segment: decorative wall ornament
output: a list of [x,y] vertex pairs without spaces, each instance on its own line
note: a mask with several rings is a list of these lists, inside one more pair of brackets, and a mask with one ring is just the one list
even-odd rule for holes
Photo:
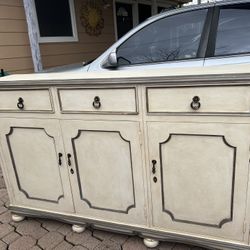
[[104,27],[104,21],[102,9],[103,5],[102,1],[97,1],[99,0],[93,1],[87,1],[82,5],[81,9],[81,13],[80,17],[82,26],[85,27],[85,32],[91,36],[98,36],[101,34],[102,30]]

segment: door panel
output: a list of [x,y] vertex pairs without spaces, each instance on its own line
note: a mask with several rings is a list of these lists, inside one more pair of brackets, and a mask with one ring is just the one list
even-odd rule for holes
[[141,224],[145,224],[144,205],[143,173],[142,171],[140,145],[138,135],[138,123],[116,122],[99,122],[63,121],[62,124],[64,139],[67,151],[74,157],[71,168],[75,170],[75,174],[71,174],[71,184],[73,189],[76,212],[83,216],[94,216],[98,218]]
[[55,121],[13,120],[1,119],[1,140],[3,151],[3,155],[9,175],[14,191],[15,205],[20,205],[29,206],[37,208],[55,209],[63,211],[73,212],[73,205],[71,195],[71,191],[69,187],[69,181],[67,169],[65,165],[59,166],[58,161],[58,153],[63,152],[59,123]]
[[153,223],[155,227],[164,228],[170,230],[178,230],[190,233],[222,237],[242,241],[243,239],[243,226],[245,217],[248,164],[249,151],[248,150],[250,138],[245,138],[245,134],[249,134],[250,130],[249,126],[242,125],[222,124],[184,124],[150,123],[148,125],[150,148],[150,160],[154,159],[158,162],[155,164],[156,174],[151,173],[152,177],[158,178],[157,182],[152,181],[153,209]]
[[[15,174],[20,191],[24,193],[29,199],[44,200],[53,202],[57,202],[63,195],[63,190],[59,172],[57,166],[57,156],[54,138],[51,135],[47,134],[44,128],[11,127],[10,132],[6,135],[8,147]],[[41,179],[46,181],[46,185],[37,185]],[[44,161],[40,159],[46,156],[47,163],[44,169]],[[32,170],[32,178],[28,173]],[[53,192],[50,192],[52,188]],[[31,148],[32,150],[32,156],[31,153]]]
[[226,65],[235,64],[233,65],[242,64],[249,64],[250,62],[250,55],[244,54],[241,55],[227,56],[216,57],[206,58],[204,62],[204,66],[213,66]]
[[[72,139],[74,153],[76,160],[77,171],[81,195],[81,199],[87,202],[90,207],[103,210],[127,213],[130,208],[135,207],[134,186],[131,152],[130,142],[124,139],[119,132],[113,131],[97,131],[81,130],[76,137]],[[87,172],[89,176],[85,176]],[[93,169],[96,165],[97,168]],[[79,166],[85,166],[82,168]]]
[[[227,143],[223,136],[190,134],[170,134],[168,138],[165,142],[160,143],[161,165],[168,169],[161,169],[163,204],[164,212],[168,213],[174,221],[190,223],[207,226],[220,227],[225,223],[232,219],[231,207],[235,167],[235,158],[236,148]],[[224,185],[219,185],[223,178]],[[204,148],[210,149],[204,153]],[[183,207],[183,201],[185,201],[185,210]],[[220,157],[217,156],[220,151]],[[178,194],[178,200],[177,198],[175,194]],[[213,206],[210,205],[213,200]],[[179,155],[182,157],[177,157]]]
[[203,67],[204,61],[204,59],[191,59],[187,60],[172,61],[167,62],[157,63],[141,64],[128,66],[119,66],[118,70],[142,70],[162,69],[181,68],[186,68],[199,67]]

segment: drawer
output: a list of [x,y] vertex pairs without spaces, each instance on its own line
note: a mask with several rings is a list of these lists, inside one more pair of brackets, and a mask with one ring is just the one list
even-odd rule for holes
[[7,90],[4,89],[0,90],[0,112],[18,111],[25,112],[53,112],[53,108],[51,95],[49,89],[15,89]]
[[148,113],[191,113],[189,114],[198,113],[241,113],[248,114],[250,111],[250,87],[246,86],[206,86],[202,87],[148,87],[146,91],[147,99],[147,109]]
[[60,105],[61,113],[96,113],[127,114],[137,114],[137,107],[136,88],[94,88],[62,89],[58,89],[58,93]]

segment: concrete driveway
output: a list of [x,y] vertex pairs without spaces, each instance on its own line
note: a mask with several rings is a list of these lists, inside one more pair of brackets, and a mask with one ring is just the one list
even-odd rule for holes
[[[40,219],[33,219],[29,218],[24,221],[19,223],[15,223],[11,221],[11,216],[8,210],[9,200],[0,168],[0,250],[10,249],[11,250],[26,250],[30,249],[34,250],[45,249],[68,250],[68,249],[75,250],[93,249],[98,250],[110,249],[111,250],[145,250],[147,249],[143,244],[141,239],[135,236],[129,236],[97,230],[89,229],[81,234],[76,234],[71,231],[71,225],[70,225],[55,221]],[[163,242],[155,249],[162,250],[206,250],[203,248],[175,243]]]

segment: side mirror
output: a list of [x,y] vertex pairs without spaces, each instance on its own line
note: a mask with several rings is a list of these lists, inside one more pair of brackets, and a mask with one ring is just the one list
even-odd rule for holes
[[106,62],[105,62],[103,66],[105,67],[103,68],[114,68],[118,66],[117,56],[116,52],[111,52],[108,57]]

